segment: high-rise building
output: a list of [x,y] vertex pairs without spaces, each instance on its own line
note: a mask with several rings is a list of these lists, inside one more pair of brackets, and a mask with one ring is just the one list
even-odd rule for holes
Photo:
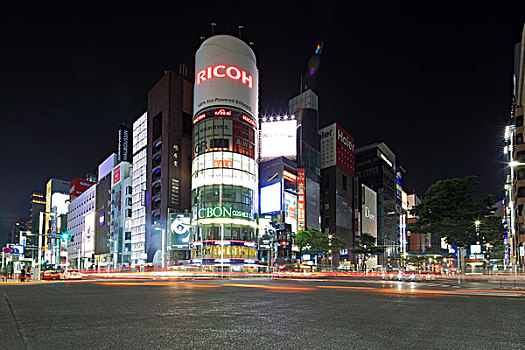
[[64,248],[60,239],[55,237],[67,229],[67,215],[69,196],[69,192],[70,182],[68,181],[51,178],[46,185],[46,211],[44,225],[44,242],[45,250],[44,259],[50,263],[65,263],[66,257],[65,245]]
[[524,118],[525,96],[525,25],[522,34],[522,40],[514,46],[514,93],[510,121],[505,131],[505,146],[504,151],[506,158],[510,166],[505,168],[505,225],[506,241],[505,266],[511,266],[514,268],[525,265],[525,214],[524,210],[525,204],[525,137]]
[[180,247],[172,247],[170,242],[171,236],[171,229],[170,216],[179,214],[190,213],[191,205],[191,167],[192,139],[192,106],[193,86],[191,82],[179,74],[172,71],[167,71],[148,93],[147,126],[146,199],[145,251],[148,262],[165,265],[167,259],[172,260],[189,259],[189,242],[185,249]]
[[133,132],[132,127],[126,124],[122,124],[118,130],[118,135],[117,158],[118,163],[122,162],[126,162],[131,163],[132,161],[133,150],[132,147],[132,138]]
[[353,137],[348,134],[339,124],[333,123],[319,131],[321,147],[321,177],[322,181],[321,196],[322,202],[321,219],[321,226],[323,231],[343,238],[346,244],[347,249],[353,248],[354,242],[354,176],[354,153],[355,145]]
[[255,54],[249,46],[240,39],[226,35],[217,35],[209,38],[202,43],[196,54],[193,114],[193,125],[192,215],[195,226],[192,245],[192,262],[197,264],[244,265],[257,264],[258,167],[256,160],[258,158],[256,138],[258,122],[258,73]]
[[[29,215],[28,230],[37,235],[40,231],[40,213],[45,211],[46,202],[45,200],[44,193],[40,191],[33,191],[31,195],[29,211]],[[30,246],[36,246],[38,242],[38,236],[28,236],[26,244]],[[36,250],[32,250],[32,256],[36,256]]]
[[94,264],[98,267],[112,265],[111,246],[111,226],[112,199],[111,186],[113,170],[117,163],[117,155],[113,153],[98,166],[98,180],[95,191],[95,226],[94,231],[95,235],[94,244]]
[[95,224],[96,194],[96,184],[89,187],[76,197],[72,198],[68,206],[67,223],[67,230],[69,234],[69,241],[67,245],[68,258],[70,265],[78,269],[90,268],[94,262],[93,260],[95,237]]
[[111,179],[111,201],[110,242],[110,250],[112,265],[115,267],[126,266],[130,266],[131,262],[131,232],[132,210],[132,165],[127,162],[121,162],[113,168]]
[[321,200],[320,195],[321,159],[319,137],[318,133],[319,127],[319,118],[318,97],[312,90],[308,89],[289,101],[289,114],[294,115],[297,121],[297,156],[298,178],[298,230],[303,230],[307,228],[320,229],[320,204]]
[[20,239],[22,235],[21,236],[21,231],[27,231],[28,229],[28,220],[26,219],[18,219],[13,225],[11,232],[10,243],[18,245],[21,244]]
[[146,232],[146,205],[145,203],[146,193],[147,152],[147,113],[145,113],[133,123],[133,151],[132,208],[131,241],[131,262],[132,266],[146,262],[145,250]]
[[396,211],[396,156],[384,142],[380,142],[356,149],[355,154],[355,174],[359,181],[375,191],[377,194],[378,205],[377,203],[378,244],[385,247],[385,254],[379,263],[384,264],[391,262],[393,257],[397,254],[399,245],[399,217]]

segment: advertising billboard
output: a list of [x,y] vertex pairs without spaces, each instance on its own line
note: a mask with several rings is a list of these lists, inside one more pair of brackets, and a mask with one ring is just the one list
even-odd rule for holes
[[312,228],[316,230],[320,230],[320,184],[308,178],[307,177],[305,182],[306,192],[306,203],[305,207],[306,211],[306,227]]
[[198,117],[198,112],[206,108],[217,106],[228,106],[240,108],[250,113],[253,120],[258,116],[258,73],[255,54],[245,42],[235,37],[227,35],[216,35],[209,38],[202,43],[196,54],[195,61],[194,110],[194,115]]
[[336,123],[333,124],[320,130],[319,132],[320,136],[321,150],[321,168],[324,169],[336,165],[349,173],[349,174],[354,175],[354,154],[355,146],[353,137]]
[[72,199],[73,199],[79,196],[89,188],[95,184],[94,182],[86,180],[79,178],[74,178],[70,183],[69,194],[71,198]]
[[294,160],[295,160],[297,155],[297,120],[286,120],[287,117],[278,117],[284,119],[262,122],[260,125],[260,160],[265,161],[282,156]]
[[82,252],[83,257],[89,257],[94,253],[95,231],[95,212],[91,212],[84,215],[84,230],[82,233],[82,245],[83,243]]
[[276,212],[281,211],[282,206],[281,199],[282,197],[281,184],[282,183],[278,182],[271,185],[261,187],[260,192],[260,214],[264,214]]
[[192,190],[207,185],[216,185],[220,184],[235,185],[241,185],[250,189],[257,193],[258,189],[258,180],[255,175],[236,169],[223,169],[219,168],[217,169],[208,169],[195,172],[192,176]]
[[121,182],[121,166],[119,165],[113,169],[112,172],[112,187],[116,185]]
[[336,194],[336,225],[343,228],[350,229],[352,228],[352,206],[349,200],[341,196]]
[[306,230],[306,220],[305,215],[306,203],[305,199],[306,193],[305,173],[305,169],[298,169],[297,184],[297,227],[298,231]]
[[377,195],[375,191],[364,185],[362,185],[362,204],[361,213],[362,233],[367,233],[377,238]]
[[289,192],[285,192],[284,196],[285,200],[285,223],[290,224],[292,228],[292,232],[296,233],[297,231],[297,195],[293,193]]
[[181,250],[189,249],[191,228],[191,219],[189,214],[180,214],[170,213],[170,237],[170,244],[172,250]]

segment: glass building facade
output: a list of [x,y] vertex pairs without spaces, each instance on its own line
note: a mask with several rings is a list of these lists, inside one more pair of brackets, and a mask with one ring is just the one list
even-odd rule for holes
[[200,113],[194,118],[192,180],[192,208],[194,227],[192,250],[192,261],[208,264],[227,263],[256,263],[257,251],[257,227],[256,223],[258,202],[258,182],[256,156],[256,121],[242,109],[213,107]]

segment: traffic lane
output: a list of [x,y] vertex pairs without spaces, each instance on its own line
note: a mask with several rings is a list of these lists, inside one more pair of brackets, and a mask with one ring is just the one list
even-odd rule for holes
[[106,281],[91,283],[53,283],[28,286],[8,286],[2,287],[10,299],[30,348],[120,348],[124,347],[160,349],[165,348],[257,348],[337,347],[348,348],[420,347],[427,348],[483,348],[520,348],[520,331],[524,313],[523,300],[519,298],[449,296],[442,298],[415,297],[408,295],[387,295],[364,289],[351,290],[316,287],[320,284],[313,281],[224,281],[160,282],[156,284],[138,281],[125,281],[129,284],[111,284]]

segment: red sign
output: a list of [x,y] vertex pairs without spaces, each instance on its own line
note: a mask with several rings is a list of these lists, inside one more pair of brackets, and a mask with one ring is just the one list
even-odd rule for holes
[[345,170],[352,175],[354,175],[354,141],[353,137],[349,134],[336,123],[336,162],[338,166]]
[[231,116],[232,114],[232,113],[229,109],[228,111],[224,109],[219,109],[214,112],[214,115],[219,116]]
[[198,116],[193,120],[193,124],[195,124],[206,117],[206,114],[202,113],[204,114],[202,114]]
[[297,218],[298,230],[300,231],[305,229],[305,194],[306,196],[305,187],[305,169],[298,169],[297,184]]
[[11,249],[7,247],[5,247],[4,246],[3,251],[5,254],[9,254],[11,251]]
[[233,163],[232,160],[214,160],[214,167],[231,168],[232,168]]
[[256,125],[255,121],[254,121],[249,117],[245,115],[242,115],[242,120],[250,124],[255,127],[256,127]]
[[73,199],[79,196],[83,193],[93,185],[95,184],[94,182],[90,181],[80,178],[74,178],[70,183],[69,194],[71,198],[72,199]]
[[196,75],[196,86],[207,80],[214,78],[227,78],[235,81],[239,79],[241,83],[246,85],[250,88],[254,87],[253,86],[253,77],[245,71],[238,68],[234,66],[227,66],[220,64],[213,67],[211,66],[198,72]]
[[121,178],[120,165],[114,169],[113,174],[113,185],[117,184],[120,180]]

